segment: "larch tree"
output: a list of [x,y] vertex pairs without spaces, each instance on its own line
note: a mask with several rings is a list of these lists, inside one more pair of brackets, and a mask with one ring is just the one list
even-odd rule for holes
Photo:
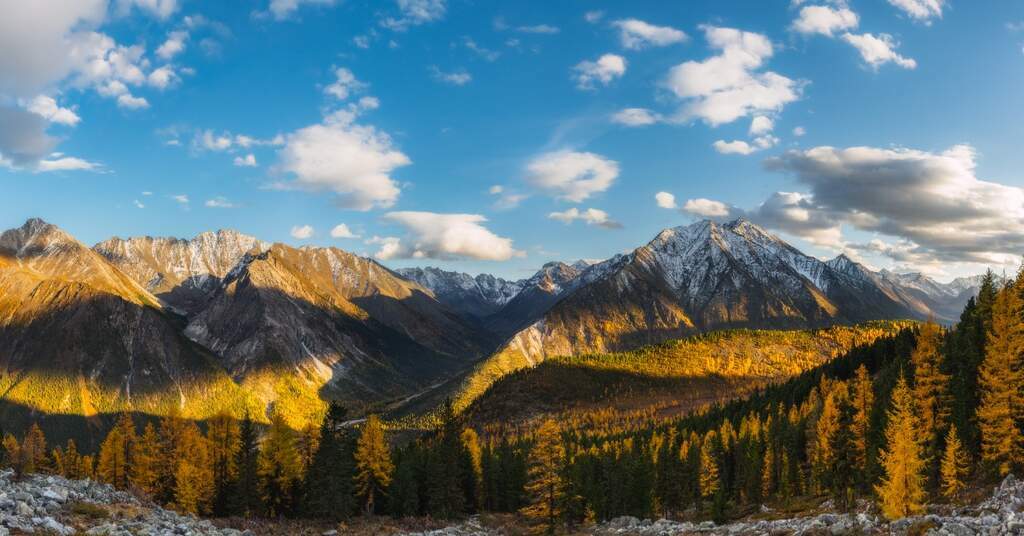
[[14,470],[16,479],[20,479],[24,474],[24,464],[22,463],[21,444],[11,433],[6,433],[3,440],[4,454],[4,464]]
[[982,460],[991,466],[1001,475],[1005,475],[1013,468],[1019,466],[1024,456],[1022,445],[1024,441],[1018,424],[1024,411],[1024,401],[1021,396],[1024,374],[1021,369],[1021,358],[1024,353],[1024,300],[1021,295],[1021,288],[1024,278],[1018,277],[1017,282],[998,293],[993,304],[991,324],[987,339],[985,356],[979,371],[979,381],[982,392],[980,404],[977,411],[977,419],[982,441]]
[[875,487],[883,513],[888,519],[897,519],[922,512],[925,495],[925,463],[922,450],[919,421],[916,416],[917,406],[905,379],[901,377],[892,393],[892,403],[885,432],[887,446],[879,455],[884,474],[880,483]]
[[356,472],[354,479],[357,495],[362,501],[364,514],[372,515],[383,497],[390,483],[394,467],[391,460],[390,449],[385,437],[383,425],[377,415],[370,415],[363,425],[357,442],[355,454]]
[[214,478],[208,442],[195,423],[190,422],[183,428],[178,447],[179,451],[175,456],[177,463],[175,470],[175,485],[174,494],[175,502],[180,510],[193,514],[204,513],[209,513],[214,491]]
[[872,381],[865,366],[861,364],[856,370],[852,385],[851,401],[854,412],[852,426],[854,455],[857,469],[864,471],[867,467],[867,453],[871,414],[874,402],[874,394]]
[[463,471],[463,488],[465,495],[465,504],[474,513],[482,507],[484,501],[483,497],[482,452],[479,442],[479,437],[475,430],[467,427],[462,431],[460,439],[462,445]]
[[967,475],[967,461],[955,425],[952,425],[947,433],[945,440],[945,448],[941,462],[940,470],[942,482],[942,493],[948,500],[955,500],[965,487],[965,479]]
[[948,396],[949,376],[941,371],[943,357],[940,347],[942,343],[942,330],[934,321],[929,321],[922,325],[918,334],[915,348],[910,357],[914,368],[914,380],[913,395],[918,407],[918,416],[923,436],[923,443],[929,456],[933,455],[938,442],[940,430],[945,428],[949,415]]
[[130,473],[130,479],[133,487],[152,497],[157,491],[157,485],[158,467],[162,454],[160,448],[160,438],[152,422],[147,422],[141,436],[135,441],[132,451],[132,463]]
[[720,485],[719,468],[715,444],[716,439],[715,432],[712,430],[706,434],[700,447],[699,468],[699,488],[701,497],[705,499],[713,497],[718,490]]
[[37,423],[33,423],[23,439],[21,453],[23,460],[24,468],[24,472],[28,473],[32,473],[46,470],[48,465],[47,450],[45,435]]
[[132,449],[136,439],[136,433],[134,424],[129,414],[122,414],[115,425],[109,432],[101,445],[97,470],[100,480],[122,489],[127,489],[130,482]]
[[540,531],[552,535],[560,526],[561,508],[565,485],[561,476],[565,459],[565,452],[561,440],[558,426],[554,420],[546,419],[536,431],[529,457],[528,482],[525,489],[530,503],[520,511],[534,522]]
[[271,424],[267,432],[260,450],[258,461],[258,470],[265,507],[270,518],[292,514],[293,500],[302,475],[301,460],[298,451],[294,434],[278,411],[271,415]]

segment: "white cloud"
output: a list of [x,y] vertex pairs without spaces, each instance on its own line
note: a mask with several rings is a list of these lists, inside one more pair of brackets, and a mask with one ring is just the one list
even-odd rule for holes
[[908,16],[917,21],[929,24],[932,18],[941,18],[944,0],[887,0],[890,4],[904,12]]
[[330,237],[338,239],[354,239],[359,238],[359,235],[354,234],[345,223],[341,223],[332,228],[330,232]]
[[780,140],[776,137],[770,134],[765,135],[754,138],[753,142],[755,147],[760,150],[769,148],[774,146],[778,144]]
[[237,206],[226,198],[221,196],[216,197],[205,201],[204,205],[209,208],[234,208]]
[[793,135],[798,137],[802,137],[806,134],[806,130],[805,128],[801,126],[796,126],[792,131]]
[[403,226],[408,233],[400,239],[393,238],[375,239],[383,247],[374,255],[381,260],[396,258],[426,258],[447,260],[460,259],[470,259],[504,261],[513,257],[524,256],[523,252],[514,249],[512,240],[496,235],[481,224],[488,220],[483,216],[474,214],[445,214],[426,212],[403,211],[386,213],[385,219]]
[[495,195],[500,194],[504,192],[504,187],[500,185],[493,185],[489,188],[488,192],[493,195]]
[[554,194],[559,198],[578,203],[583,201],[592,195],[607,190],[619,175],[619,164],[594,153],[563,150],[540,154],[527,165],[527,179],[530,184]]
[[54,159],[43,159],[39,161],[36,167],[36,171],[44,172],[59,171],[76,171],[80,170],[89,171],[93,171],[99,169],[100,165],[94,162],[90,162],[79,158],[62,156]]
[[40,116],[53,123],[57,123],[66,125],[73,126],[80,122],[80,118],[73,109],[60,107],[54,98],[44,95],[38,95],[28,103],[25,109]]
[[546,24],[538,24],[540,25],[524,26],[520,26],[516,28],[516,31],[524,33],[545,34],[556,34],[560,32],[560,28]]
[[179,194],[177,195],[171,195],[171,199],[180,204],[186,205],[189,204],[190,200],[188,196],[183,194]]
[[500,57],[500,53],[486,48],[479,45],[472,39],[466,36],[463,40],[464,46],[469,50],[473,52],[488,62],[494,62]]
[[772,132],[774,125],[773,121],[768,117],[759,115],[754,117],[751,122],[748,132],[751,136],[758,136]]
[[613,54],[604,54],[596,61],[582,61],[573,68],[574,76],[579,89],[594,89],[596,81],[605,86],[615,79],[622,77],[626,70],[626,60],[621,56]]
[[0,105],[0,163],[8,167],[32,167],[53,150],[58,140],[45,132],[48,126],[47,120],[39,115],[17,107]]
[[160,19],[167,19],[178,10],[178,0],[117,0],[118,5],[118,9],[121,14],[126,14],[131,8],[135,7]]
[[604,16],[605,12],[601,10],[592,10],[584,13],[584,20],[589,23],[594,24],[600,21]]
[[577,220],[583,221],[588,225],[596,226],[608,229],[617,229],[623,226],[619,223],[611,219],[605,211],[593,208],[589,208],[581,211],[575,207],[573,207],[561,212],[552,212],[548,214],[548,218],[556,220],[568,225]]
[[493,207],[499,210],[505,210],[517,207],[520,203],[528,197],[528,195],[514,192],[507,191],[502,185],[492,185],[488,191],[490,195],[498,196],[498,199],[494,202]]
[[396,0],[400,15],[396,17],[387,17],[381,21],[381,26],[397,31],[405,31],[411,26],[416,26],[439,20],[445,15],[446,9],[445,0]]
[[727,142],[723,140],[717,140],[712,145],[717,152],[721,154],[734,154],[747,155],[751,154],[757,150],[757,148],[742,140],[736,140]]
[[860,22],[856,13],[844,6],[833,7],[818,5],[812,5],[801,8],[798,18],[792,24],[793,30],[806,35],[819,34],[831,37],[835,32],[848,30],[856,28]]
[[157,56],[166,61],[171,59],[185,50],[187,41],[189,37],[189,32],[182,30],[177,30],[169,33],[167,39],[157,48],[156,52]]
[[683,206],[683,210],[689,213],[703,217],[720,218],[729,216],[731,211],[729,206],[721,202],[704,198],[688,199]]
[[117,103],[119,107],[127,109],[143,109],[149,107],[149,103],[145,98],[133,96],[129,94],[123,94],[117,97]]
[[822,228],[845,223],[863,231],[879,233],[897,238],[913,244],[912,252],[922,258],[953,262],[1005,263],[1018,258],[1024,247],[1024,189],[978,179],[975,174],[976,155],[972,147],[960,145],[939,153],[908,149],[887,149],[867,147],[836,148],[824,146],[802,151],[792,151],[766,162],[769,169],[786,171],[811,190],[802,196],[801,207],[810,219],[816,219]]
[[842,39],[856,48],[865,62],[872,68],[877,70],[881,65],[892,62],[905,69],[916,69],[916,60],[899,55],[895,50],[899,45],[890,35],[882,33],[876,36],[869,33],[859,34],[846,33],[842,35]]
[[267,8],[276,20],[284,20],[289,18],[304,4],[312,5],[329,6],[334,4],[336,0],[272,0]]
[[656,203],[658,207],[668,209],[673,209],[677,208],[677,203],[674,195],[668,192],[661,191],[655,194]]
[[440,82],[451,85],[460,86],[467,84],[472,80],[472,76],[464,70],[449,72],[444,72],[434,65],[430,69],[434,79]]
[[133,200],[133,205],[140,209],[144,209],[145,207],[145,205],[138,200],[136,199],[137,200]]
[[166,89],[179,79],[178,76],[171,67],[165,65],[150,72],[147,78],[147,82],[149,85],[161,90]]
[[255,167],[258,165],[255,156],[251,153],[249,153],[244,156],[236,156],[233,161],[233,165],[239,167]]
[[336,81],[324,88],[326,94],[331,95],[340,100],[346,100],[351,94],[362,91],[368,86],[356,78],[350,69],[342,67],[335,70]]
[[663,118],[650,110],[643,108],[627,108],[617,112],[611,116],[612,121],[619,124],[632,127],[646,126],[660,122]]
[[671,68],[666,79],[666,86],[685,103],[678,119],[698,118],[713,126],[731,122],[747,115],[781,110],[785,105],[798,99],[803,84],[771,71],[758,72],[766,59],[773,55],[773,46],[765,35],[733,29],[704,25],[702,29],[711,48],[719,50],[719,54],[700,62],[688,61]]
[[658,26],[636,19],[615,20],[612,24],[620,30],[620,40],[623,47],[629,49],[638,50],[653,46],[658,47],[684,42],[689,38],[683,31],[666,26]]
[[299,226],[293,226],[291,229],[290,234],[293,238],[297,239],[302,240],[308,239],[312,237],[314,233],[314,228],[309,225],[303,225]]
[[353,43],[359,48],[364,49],[368,49],[370,46],[370,40],[369,36],[363,35],[360,35],[353,37]]
[[362,210],[393,205],[400,193],[399,185],[389,176],[395,169],[411,164],[411,159],[394,147],[391,137],[372,126],[355,124],[355,114],[350,111],[339,111],[329,116],[321,123],[302,128],[284,137],[284,147],[280,150],[277,170],[294,175],[294,180],[277,186],[312,191],[330,191],[338,195],[338,202],[342,207]]

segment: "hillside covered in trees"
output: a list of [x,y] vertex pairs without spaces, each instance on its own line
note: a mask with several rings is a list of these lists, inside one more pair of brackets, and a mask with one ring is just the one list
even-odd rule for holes
[[856,348],[785,382],[764,387],[744,398],[679,417],[659,417],[650,411],[578,410],[523,424],[494,423],[473,428],[446,403],[435,431],[401,442],[377,416],[347,427],[345,409],[332,404],[319,429],[292,430],[278,417],[263,431],[250,422],[217,417],[202,427],[173,416],[138,429],[129,417],[120,419],[95,456],[79,453],[73,443],[50,450],[39,428],[29,429],[20,440],[8,433],[4,438],[5,462],[19,473],[50,471],[73,477],[93,477],[146,495],[182,511],[211,515],[288,516],[342,520],[356,515],[430,516],[436,519],[459,518],[475,512],[510,512],[548,532],[622,516],[725,520],[749,514],[762,504],[784,511],[797,511],[810,500],[830,499],[837,510],[849,509],[861,499],[875,503],[886,517],[894,519],[921,512],[925,502],[959,502],[968,492],[1024,466],[1022,391],[1024,384],[1024,275],[999,288],[991,276],[951,330],[931,323],[906,327]]

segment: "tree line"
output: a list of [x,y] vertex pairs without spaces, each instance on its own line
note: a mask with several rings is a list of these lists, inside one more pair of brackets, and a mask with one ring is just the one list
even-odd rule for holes
[[930,321],[858,347],[820,367],[737,400],[679,418],[659,418],[651,413],[618,414],[610,410],[576,413],[519,426],[500,424],[473,429],[445,403],[436,429],[409,441],[396,442],[378,416],[347,427],[345,408],[331,404],[319,428],[294,432],[276,414],[263,432],[248,418],[240,422],[221,415],[204,426],[171,415],[138,430],[130,417],[122,416],[106,437],[96,458],[78,453],[73,442],[48,452],[42,432],[34,425],[19,441],[9,434],[4,437],[5,463],[19,472],[52,471],[74,478],[90,477],[142,493],[182,511],[219,516],[302,516],[338,520],[357,515],[429,516],[444,520],[478,512],[518,512],[548,533],[622,515],[725,520],[761,504],[784,505],[809,497],[830,497],[839,510],[865,500],[877,502],[886,516],[897,518],[921,512],[925,501],[958,501],[968,486],[984,484],[1024,465],[1024,274],[1000,286],[990,272],[954,327],[947,330]]

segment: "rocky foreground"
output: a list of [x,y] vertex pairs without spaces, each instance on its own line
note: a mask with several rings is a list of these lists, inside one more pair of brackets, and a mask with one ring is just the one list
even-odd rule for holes
[[182,536],[205,535],[240,536],[239,530],[217,528],[211,522],[180,514],[158,507],[144,504],[130,494],[116,490],[110,486],[86,480],[80,481],[47,475],[32,475],[21,481],[14,481],[12,470],[0,471],[0,536],[11,534],[27,534],[109,536],[178,535]]
[[[932,513],[889,522],[874,512],[842,514],[825,513],[806,517],[782,519],[753,519],[718,525],[708,521],[698,523],[661,520],[639,520],[633,517],[622,517],[582,530],[581,533],[599,536],[626,535],[651,536],[700,535],[730,535],[743,536],[766,535],[846,535],[921,534],[931,536],[1024,535],[1024,483],[1010,474],[995,490],[991,497],[975,505],[956,508],[938,506],[929,509]],[[459,525],[418,534],[414,536],[471,536],[504,534],[500,528],[483,527],[478,519],[471,519]],[[762,517],[771,513],[763,512]]]

